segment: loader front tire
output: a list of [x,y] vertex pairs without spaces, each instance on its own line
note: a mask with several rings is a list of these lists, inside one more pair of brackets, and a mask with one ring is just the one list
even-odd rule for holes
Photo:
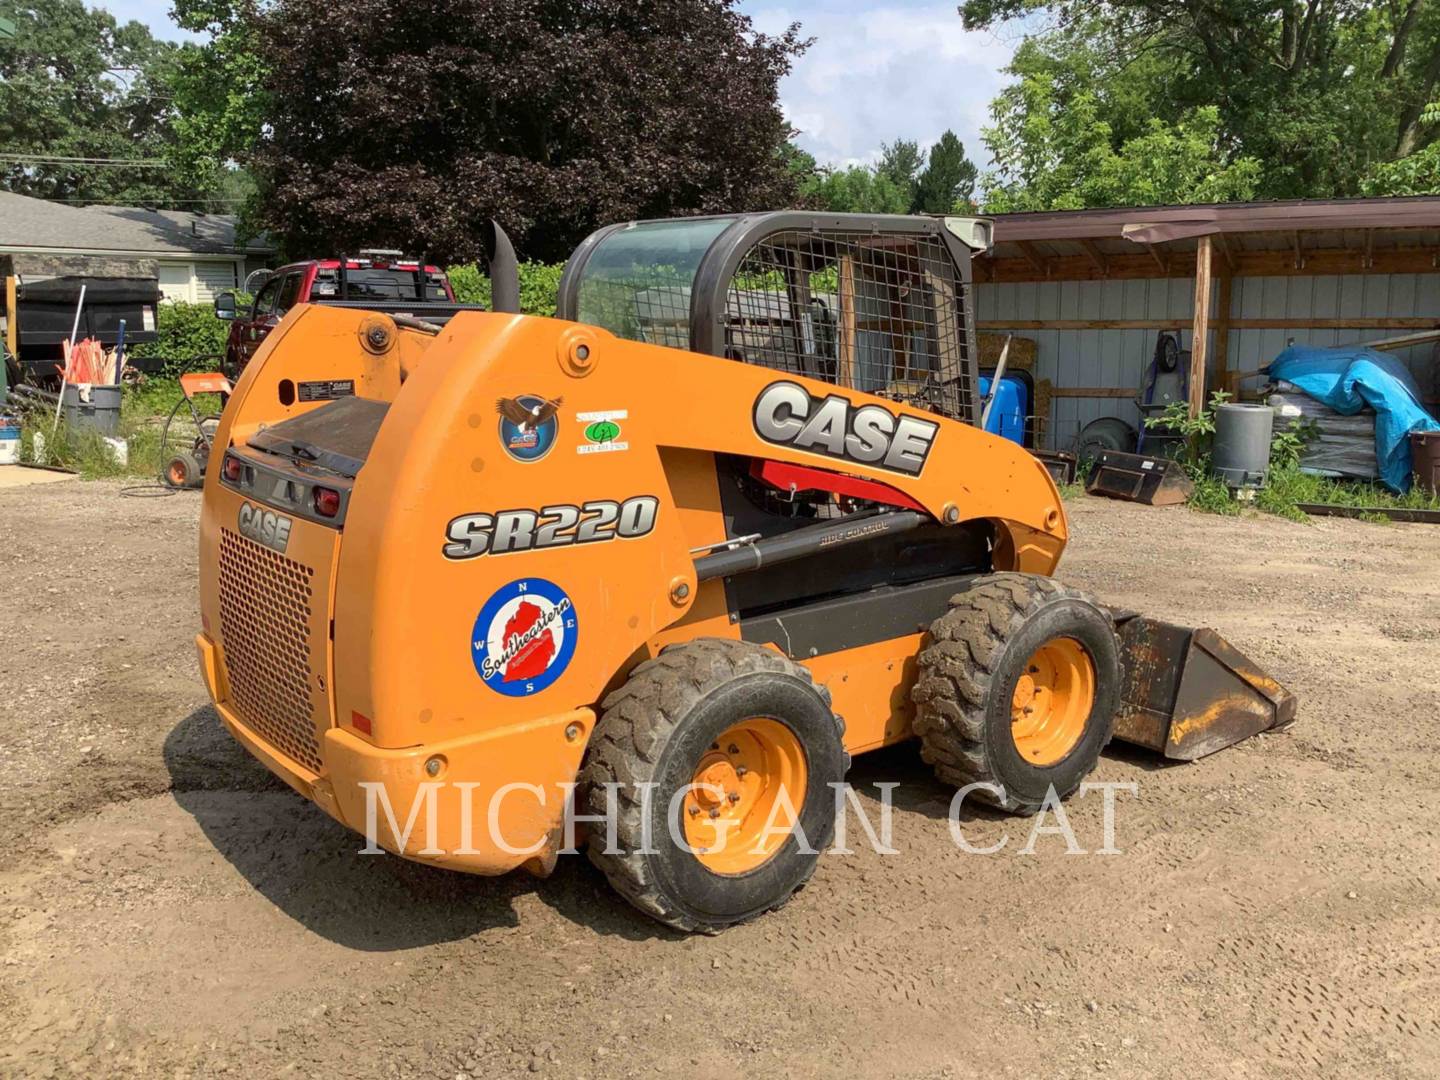
[[942,781],[961,787],[974,784],[973,798],[1010,812],[1032,814],[1040,809],[1052,788],[1061,799],[1071,794],[1093,769],[1111,736],[1121,688],[1120,652],[1111,615],[1094,600],[1047,577],[1016,573],[1000,573],[977,578],[967,590],[951,598],[949,610],[934,622],[918,660],[918,672],[912,695],[923,756]]
[[[719,639],[698,639],[671,647],[637,666],[624,684],[606,698],[580,774],[576,796],[588,821],[588,857],[633,905],[664,924],[685,931],[716,932],[783,905],[810,877],[834,830],[835,784],[842,782],[849,760],[842,743],[843,723],[832,713],[828,691],[814,685],[807,669],[771,649],[749,643]],[[613,846],[606,822],[593,820],[609,813],[615,823]]]

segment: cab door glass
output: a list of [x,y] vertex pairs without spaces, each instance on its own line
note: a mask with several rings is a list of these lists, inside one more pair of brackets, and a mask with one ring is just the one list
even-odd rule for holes
[[303,275],[299,272],[291,272],[284,277],[276,305],[275,313],[276,317],[283,317],[296,302],[299,293]]
[[266,283],[256,295],[252,310],[252,318],[256,320],[264,319],[272,313],[284,278],[276,277]]

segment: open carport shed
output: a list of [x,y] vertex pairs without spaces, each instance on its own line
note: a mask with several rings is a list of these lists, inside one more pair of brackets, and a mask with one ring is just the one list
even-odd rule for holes
[[[1014,333],[1036,342],[1034,377],[1052,384],[1046,444],[1066,449],[1084,423],[1110,414],[1139,425],[1135,400],[1160,330],[1179,331],[1182,348],[1191,351],[1190,397],[1194,408],[1215,388],[1253,392],[1260,381],[1253,375],[1291,342],[1327,346],[1392,338],[1440,327],[1440,197],[1150,207],[997,215],[992,250],[975,261],[974,278],[979,329],[987,333]],[[1434,339],[1391,351],[1407,363],[1427,399],[1440,398]]]

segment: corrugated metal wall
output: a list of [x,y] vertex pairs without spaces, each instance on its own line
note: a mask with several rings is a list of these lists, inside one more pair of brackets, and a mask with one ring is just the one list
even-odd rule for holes
[[[1407,316],[1440,317],[1440,274],[1338,275],[1233,278],[1230,316],[1239,319],[1323,318]],[[986,332],[1006,332],[1006,321],[1192,319],[1194,282],[1190,279],[1144,279],[1140,280],[977,284],[977,316]],[[1037,341],[1036,379],[1049,379],[1057,387],[1135,387],[1137,392],[1154,350],[1156,330],[1026,330],[1015,332]],[[1243,371],[1259,368],[1277,355],[1290,340],[1324,346],[1403,335],[1405,330],[1294,329],[1230,330],[1228,367]],[[1082,426],[1099,416],[1113,415],[1137,425],[1139,415],[1132,401],[1120,398],[1055,398],[1050,415],[1048,446],[1067,449]],[[1409,364],[1425,398],[1440,399],[1440,366],[1433,362],[1431,345],[1395,353]],[[1180,332],[1182,348],[1190,348],[1189,329]]]

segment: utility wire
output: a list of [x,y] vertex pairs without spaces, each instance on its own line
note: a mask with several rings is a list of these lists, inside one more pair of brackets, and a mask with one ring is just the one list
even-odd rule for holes
[[0,153],[0,162],[12,164],[52,164],[94,166],[106,166],[132,168],[167,168],[170,164],[164,160],[78,157]]

